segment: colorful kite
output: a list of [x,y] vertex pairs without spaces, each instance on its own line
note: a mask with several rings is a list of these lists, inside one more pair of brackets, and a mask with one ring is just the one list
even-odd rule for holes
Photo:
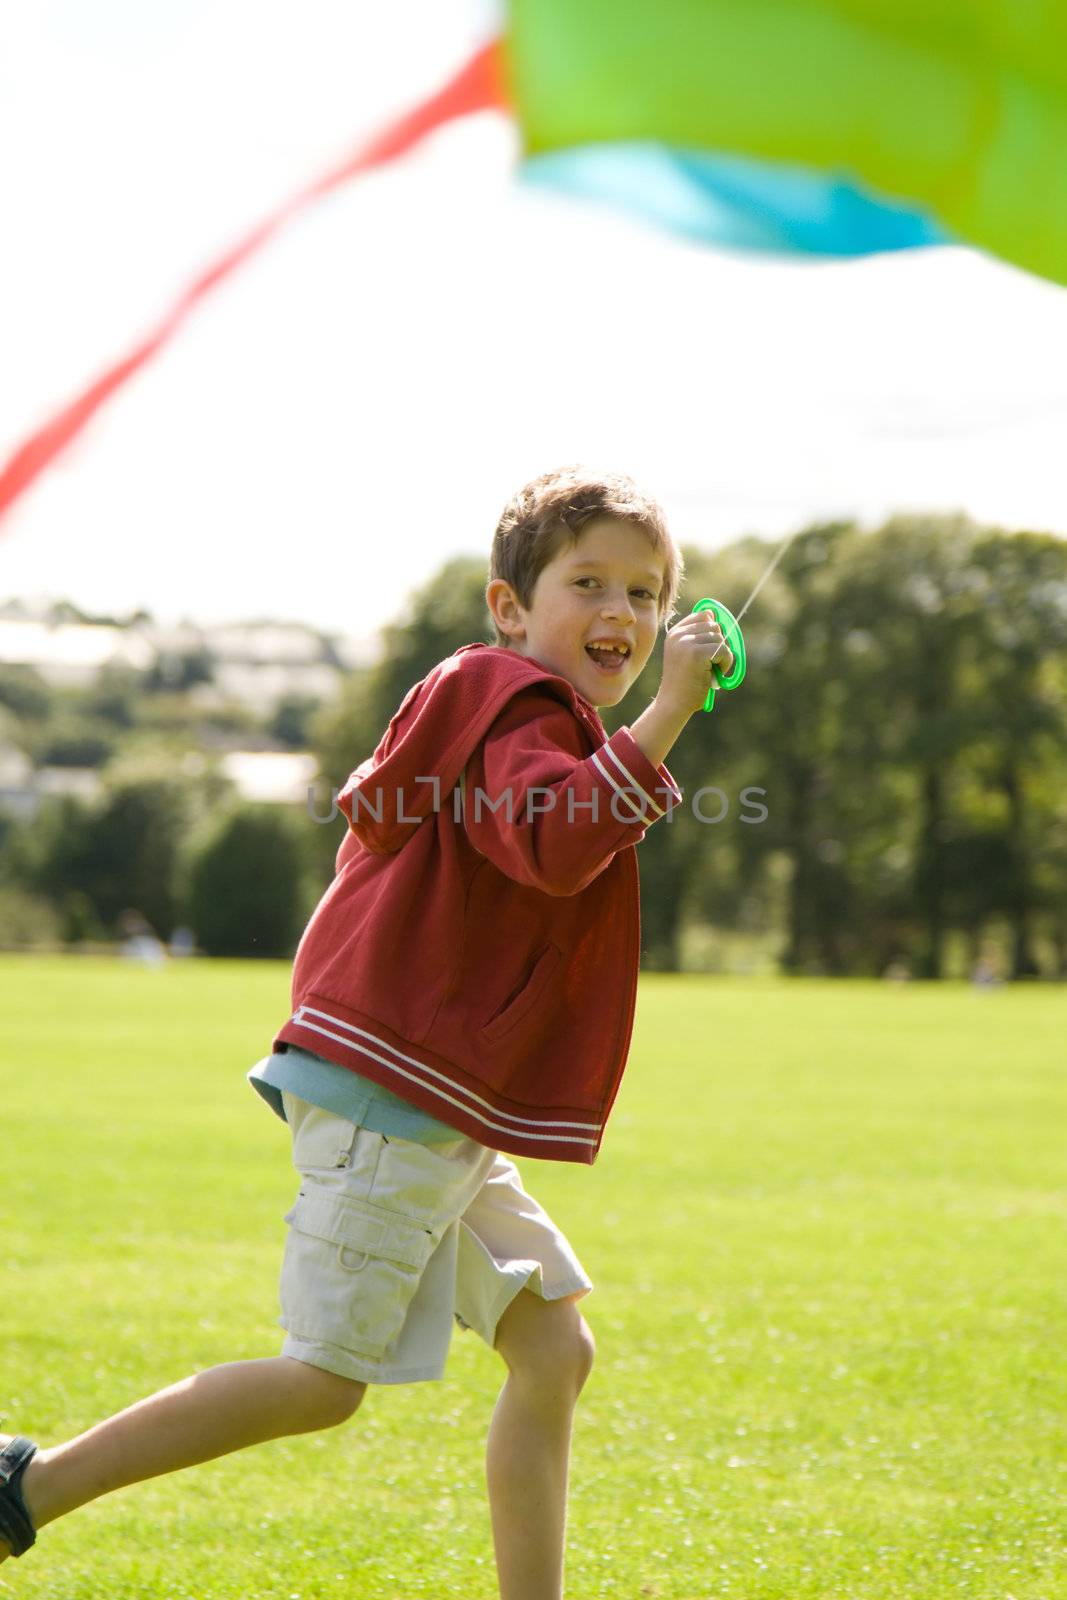
[[618,202],[692,237],[737,248],[847,256],[954,240],[970,244],[1059,283],[1067,283],[1067,8],[1053,0],[795,0],[526,0],[510,0],[506,35],[478,52],[450,82],[272,213],[191,284],[149,334],[22,444],[0,471],[0,517],[85,425],[98,408],[167,342],[203,298],[301,211],[335,188],[413,149],[429,132],[458,117],[491,109],[513,116],[521,129],[524,177]]

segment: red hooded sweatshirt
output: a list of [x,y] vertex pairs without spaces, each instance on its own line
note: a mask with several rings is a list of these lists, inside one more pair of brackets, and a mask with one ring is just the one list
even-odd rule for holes
[[639,879],[634,848],[649,826],[683,798],[667,768],[652,765],[624,726],[609,738],[594,708],[568,682],[533,659],[499,647],[470,643],[440,663],[408,692],[373,755],[354,770],[338,799],[350,826],[338,852],[336,875],[312,916],[296,952],[292,988],[293,1014],[273,1042],[300,1046],[363,1075],[484,1144],[512,1154],[592,1163],[627,1059],[633,1023],[640,952]]

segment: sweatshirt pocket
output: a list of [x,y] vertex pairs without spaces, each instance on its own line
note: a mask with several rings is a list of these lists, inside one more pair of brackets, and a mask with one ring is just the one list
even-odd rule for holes
[[549,944],[539,954],[525,982],[518,991],[514,991],[482,1027],[480,1031],[481,1037],[488,1042],[494,1041],[507,1033],[525,1017],[543,995],[562,959],[562,954],[556,946]]

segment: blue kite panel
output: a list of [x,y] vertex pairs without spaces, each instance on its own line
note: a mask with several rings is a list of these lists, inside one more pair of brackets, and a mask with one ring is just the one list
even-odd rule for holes
[[617,205],[657,225],[703,243],[777,254],[809,254],[844,257],[959,242],[921,209],[876,194],[844,174],[821,174],[811,169],[732,156],[674,149],[655,143],[622,143],[583,146],[528,158],[519,169],[523,181],[549,186],[572,194]]

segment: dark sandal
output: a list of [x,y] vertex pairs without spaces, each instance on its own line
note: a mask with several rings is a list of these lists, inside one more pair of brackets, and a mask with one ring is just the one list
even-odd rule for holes
[[35,1543],[36,1532],[19,1486],[22,1475],[37,1451],[37,1445],[24,1436],[16,1436],[0,1452],[0,1538],[9,1543],[13,1557],[19,1557]]

